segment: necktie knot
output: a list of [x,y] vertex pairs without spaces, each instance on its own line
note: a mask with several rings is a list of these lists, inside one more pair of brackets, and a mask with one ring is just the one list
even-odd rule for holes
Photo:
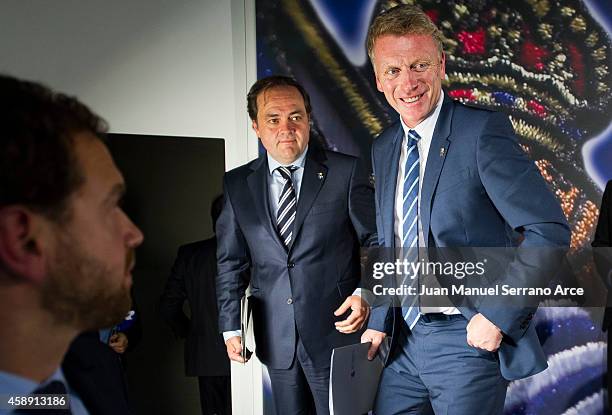
[[411,129],[411,130],[408,131],[408,145],[409,147],[415,145],[421,137],[420,136],[416,131]]
[[290,180],[292,176],[292,173],[299,167],[292,165],[288,166],[281,166],[277,168],[277,169],[281,175],[285,180]]

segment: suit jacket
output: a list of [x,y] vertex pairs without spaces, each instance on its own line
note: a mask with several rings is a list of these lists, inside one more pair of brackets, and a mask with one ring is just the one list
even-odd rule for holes
[[[594,248],[612,247],[612,180],[608,181],[603,195],[600,209],[600,213],[592,246]],[[596,250],[594,251],[597,268],[600,276],[603,277],[608,289],[608,306],[605,311],[603,323],[603,329],[608,331],[612,323],[612,310],[609,306],[612,302],[612,287],[610,286],[609,275],[612,270],[612,259],[610,254],[610,250]]]
[[218,281],[219,327],[221,331],[240,330],[240,300],[250,282],[256,352],[260,360],[269,367],[276,369],[288,369],[293,360],[297,334],[315,365],[328,365],[332,348],[360,341],[357,335],[340,334],[333,323],[346,317],[334,317],[333,312],[358,287],[360,273],[359,260],[359,245],[376,244],[373,190],[358,158],[319,149],[311,142],[306,158],[294,226],[294,239],[287,252],[278,235],[269,205],[268,166],[266,155],[226,173],[224,180],[225,204],[217,224],[218,252]]
[[[214,236],[213,238],[184,245],[180,247],[170,275],[160,302],[160,311],[164,319],[172,328],[178,337],[186,338],[184,357],[186,376],[230,376],[230,368],[225,345],[222,336],[219,332],[217,307],[216,282],[217,269],[216,264],[216,240]],[[191,318],[187,317],[182,308],[186,299],[189,303],[191,311]]]
[[[522,233],[522,247],[556,246],[568,246],[570,239],[569,227],[559,205],[535,166],[524,154],[519,146],[507,116],[500,113],[468,107],[445,97],[433,135],[420,194],[420,218],[427,247],[515,247],[520,239],[518,232]],[[480,312],[502,330],[505,335],[499,354],[502,375],[507,379],[517,379],[537,373],[548,366],[531,321],[536,308],[507,308],[484,302],[477,307],[461,307],[460,311],[468,320]],[[399,122],[386,130],[376,139],[372,149],[372,156],[376,190],[377,225],[380,246],[394,246],[394,211],[396,182],[401,146],[404,132]],[[393,334],[402,318],[397,309],[385,304],[373,310],[368,327]],[[516,271],[516,279],[528,278],[515,266],[510,272]],[[392,337],[391,352],[396,343]]]
[[106,344],[101,342],[97,331],[81,333],[71,344],[62,364],[64,374],[69,384],[77,393],[91,415],[128,415],[133,413],[130,407],[127,392],[127,383],[119,355]]

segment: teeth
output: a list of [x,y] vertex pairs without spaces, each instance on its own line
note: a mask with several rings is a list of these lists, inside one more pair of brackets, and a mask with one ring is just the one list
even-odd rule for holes
[[403,98],[402,100],[407,103],[411,103],[416,102],[419,98],[420,100],[421,95],[420,95],[418,96],[417,96],[409,98]]

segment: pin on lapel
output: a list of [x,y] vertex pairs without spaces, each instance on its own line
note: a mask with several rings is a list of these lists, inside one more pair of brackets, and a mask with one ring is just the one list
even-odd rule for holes
[[324,176],[323,172],[318,172],[317,175],[318,179],[321,180],[325,177]]
[[446,153],[446,149],[445,147],[441,147],[440,150],[440,157],[442,158],[444,157]]

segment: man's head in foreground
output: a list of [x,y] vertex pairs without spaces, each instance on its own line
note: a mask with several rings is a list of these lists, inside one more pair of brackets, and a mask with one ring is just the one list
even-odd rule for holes
[[101,138],[106,130],[104,122],[76,99],[50,90],[40,85],[4,76],[0,76],[0,203],[0,309],[10,325],[16,325],[19,332],[44,328],[74,332],[111,326],[122,319],[130,307],[131,270],[134,263],[134,250],[143,240],[142,234],[121,209],[120,202],[125,188],[124,181]]

